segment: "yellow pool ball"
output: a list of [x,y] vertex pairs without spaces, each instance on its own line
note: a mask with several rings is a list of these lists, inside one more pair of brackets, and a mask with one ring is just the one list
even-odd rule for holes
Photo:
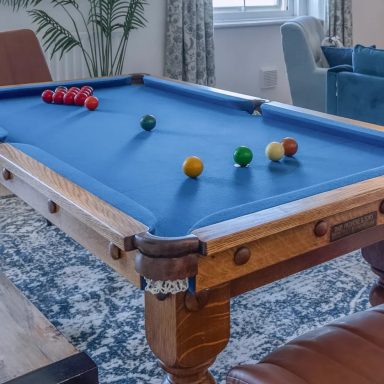
[[284,155],[284,148],[282,144],[278,142],[272,142],[268,144],[265,150],[265,155],[266,153],[267,158],[273,161],[279,161]]
[[201,159],[195,156],[191,156],[186,158],[183,164],[183,172],[188,176],[192,178],[195,178],[199,176],[202,172],[204,167]]

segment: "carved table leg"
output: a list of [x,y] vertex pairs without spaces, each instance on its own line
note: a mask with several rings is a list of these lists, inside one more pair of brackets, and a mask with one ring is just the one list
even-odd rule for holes
[[163,384],[214,384],[215,380],[208,369],[220,352],[225,348],[230,336],[230,327],[229,286],[225,284],[215,289],[203,293],[202,296],[192,297],[188,294],[182,293],[171,295],[163,301],[159,300],[153,294],[145,293],[145,314],[146,336],[151,349],[159,359],[166,374]]
[[370,303],[375,306],[384,303],[384,241],[374,244],[362,249],[362,253],[364,258],[370,265],[372,270],[375,274],[379,276],[378,280],[373,286],[370,293]]

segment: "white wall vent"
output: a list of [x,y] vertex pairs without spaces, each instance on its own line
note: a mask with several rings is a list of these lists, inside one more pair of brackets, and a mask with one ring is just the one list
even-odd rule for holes
[[277,74],[278,72],[276,67],[272,67],[268,68],[261,68],[260,71],[260,88],[263,89],[276,87],[277,83]]

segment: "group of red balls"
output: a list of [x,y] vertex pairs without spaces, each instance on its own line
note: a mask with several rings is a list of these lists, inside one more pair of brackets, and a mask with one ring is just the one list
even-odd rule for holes
[[93,88],[90,86],[83,86],[81,89],[77,87],[72,87],[68,89],[63,86],[59,86],[53,91],[49,89],[45,90],[42,94],[42,100],[47,103],[83,106],[90,110],[94,110],[98,107],[99,103],[98,98],[93,95]]

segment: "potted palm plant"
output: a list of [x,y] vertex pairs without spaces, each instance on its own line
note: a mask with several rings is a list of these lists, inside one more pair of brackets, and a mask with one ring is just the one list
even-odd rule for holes
[[[117,75],[122,73],[129,37],[132,30],[144,27],[147,22],[144,15],[146,0],[0,0],[0,5],[9,6],[15,11],[22,8],[26,9],[32,20],[37,26],[37,33],[41,35],[42,44],[45,50],[51,53],[51,57],[56,54],[62,56],[77,47],[81,50],[86,66],[91,77]],[[54,7],[59,7],[67,19],[66,28],[61,24],[43,8],[44,3],[50,4]]]

